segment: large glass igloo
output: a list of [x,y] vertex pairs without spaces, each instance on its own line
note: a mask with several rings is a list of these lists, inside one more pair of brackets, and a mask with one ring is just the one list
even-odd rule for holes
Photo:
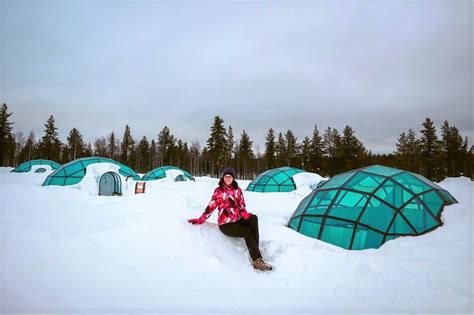
[[296,189],[295,183],[292,177],[298,173],[304,172],[306,171],[297,168],[287,167],[279,167],[281,168],[270,169],[259,175],[249,184],[246,190],[256,192],[290,192]]
[[457,202],[455,198],[448,192],[423,176],[406,171],[379,165],[374,165],[336,175],[316,189],[303,199],[291,217],[289,223],[289,227],[305,235],[348,249],[355,249],[378,248],[387,241],[400,236],[419,235],[432,231],[442,224],[441,213],[444,207]]
[[163,166],[154,169],[146,173],[142,178],[142,180],[146,181],[155,180],[161,179],[167,177],[167,176],[166,172],[171,170],[178,171],[176,174],[180,172],[188,179],[193,181],[195,180],[193,176],[188,172],[177,167],[173,166]]
[[140,177],[134,170],[127,166],[112,159],[99,157],[87,157],[74,160],[64,165],[49,175],[44,181],[43,186],[52,185],[58,185],[62,186],[73,185],[78,183],[82,180],[86,173],[87,166],[91,164],[98,163],[110,163],[115,164],[120,166],[119,171],[120,174],[126,177],[131,177],[135,180],[140,180]]
[[12,172],[16,172],[20,173],[21,172],[30,172],[33,166],[48,166],[52,169],[55,170],[61,167],[61,165],[60,164],[50,160],[40,159],[35,159],[37,160],[32,160],[25,162],[21,164],[11,171]]

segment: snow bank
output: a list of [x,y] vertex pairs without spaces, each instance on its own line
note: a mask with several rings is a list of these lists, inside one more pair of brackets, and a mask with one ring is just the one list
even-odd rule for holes
[[293,180],[295,183],[297,189],[304,187],[306,187],[312,190],[315,189],[318,183],[323,180],[327,180],[329,178],[324,178],[318,174],[309,172],[301,172],[303,173],[298,173],[294,175],[293,176]]
[[[460,203],[445,208],[443,215],[444,226],[420,237],[403,237],[388,242],[379,249],[349,251],[302,235],[286,227],[290,215],[309,190],[306,184],[292,193],[257,193],[244,191],[248,210],[259,217],[262,255],[276,268],[272,273],[257,273],[251,267],[244,241],[223,235],[216,226],[216,213],[204,225],[196,226],[187,223],[187,219],[199,216],[205,208],[218,181],[212,178],[198,177],[195,182],[153,182],[153,188],[141,195],[127,194],[121,197],[91,196],[92,186],[100,172],[90,172],[81,189],[56,186],[42,187],[36,177],[5,172],[0,167],[0,309],[2,313],[273,313],[386,313],[471,313],[473,305],[472,275],[472,218],[474,183],[464,178],[448,179],[438,184],[453,194]],[[250,181],[238,181],[242,188]]]

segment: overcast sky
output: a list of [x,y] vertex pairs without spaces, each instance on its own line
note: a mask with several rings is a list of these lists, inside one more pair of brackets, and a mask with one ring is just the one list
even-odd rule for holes
[[315,1],[22,1],[0,0],[1,46],[0,102],[8,104],[15,132],[22,131],[26,136],[32,129],[38,138],[43,135],[44,125],[50,114],[54,115],[62,141],[74,126],[91,142],[114,131],[121,139],[126,123],[130,126],[134,138],[154,138],[166,124],[175,136],[189,143],[196,138],[204,146],[214,115],[222,116],[226,127],[232,125],[236,139],[244,128],[262,153],[268,128],[284,133],[291,128],[300,141],[306,136],[310,136],[316,123],[321,133],[329,126],[342,130],[345,125],[351,125],[369,150],[378,153],[393,152],[398,134],[411,128],[418,132],[426,116],[433,119],[438,130],[446,119],[472,141],[473,130],[472,77],[472,1]]

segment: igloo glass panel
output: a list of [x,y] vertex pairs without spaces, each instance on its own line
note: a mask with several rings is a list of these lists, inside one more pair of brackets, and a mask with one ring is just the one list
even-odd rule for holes
[[412,198],[414,195],[409,192],[401,186],[395,182],[393,180],[389,179],[374,193],[376,196],[388,203],[398,208],[400,207]]
[[331,219],[326,219],[324,226],[322,235],[321,240],[344,248],[348,250],[354,229],[354,224],[342,221]]
[[348,181],[348,182],[344,184],[344,187],[347,188],[370,193],[374,191],[385,179],[385,177],[371,174],[363,172],[359,172]]

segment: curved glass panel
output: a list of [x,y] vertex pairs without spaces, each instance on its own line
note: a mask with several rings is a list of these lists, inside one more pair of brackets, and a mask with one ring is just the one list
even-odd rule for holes
[[376,166],[363,168],[336,175],[319,188],[317,188],[304,198],[291,217],[289,227],[296,230],[305,235],[348,249],[355,249],[378,248],[385,242],[399,236],[410,235],[419,235],[432,230],[441,225],[441,212],[444,206],[456,201],[448,192],[437,185],[406,171],[375,165]]

